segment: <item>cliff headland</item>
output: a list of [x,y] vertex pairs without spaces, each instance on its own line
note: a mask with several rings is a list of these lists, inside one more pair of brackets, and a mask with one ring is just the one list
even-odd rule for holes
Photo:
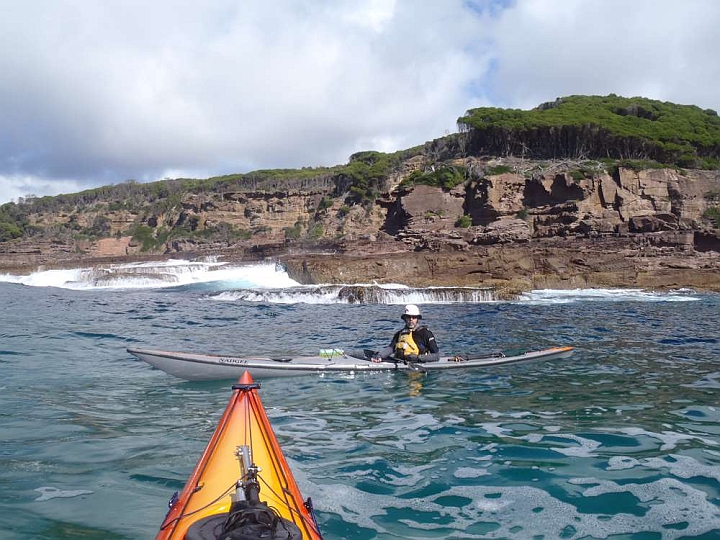
[[532,288],[623,287],[720,289],[720,120],[714,111],[638,98],[570,96],[528,111],[473,109],[457,120],[461,131],[397,153],[359,152],[345,166],[264,171],[205,179],[176,179],[144,184],[131,182],[55,197],[30,197],[0,206],[0,272],[24,273],[43,268],[94,265],[133,260],[214,256],[233,262],[277,259],[295,280],[305,283],[401,283],[418,286],[434,285],[492,287],[509,295]]

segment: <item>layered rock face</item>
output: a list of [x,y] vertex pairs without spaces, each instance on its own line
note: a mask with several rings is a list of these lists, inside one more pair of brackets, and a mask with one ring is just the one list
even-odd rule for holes
[[356,247],[352,253],[343,255],[315,254],[290,255],[281,258],[291,277],[305,283],[354,283],[358,282],[401,283],[413,286],[445,286],[494,287],[501,297],[512,297],[522,291],[537,288],[637,287],[648,288],[677,288],[688,287],[709,290],[720,290],[720,261],[717,252],[698,253],[691,250],[692,235],[681,238],[654,237],[657,245],[648,244],[645,238],[601,238],[589,239],[567,238],[534,239],[522,244],[509,243],[472,248],[465,251],[434,252],[430,251],[372,253],[372,246]]
[[[701,216],[712,204],[707,194],[719,191],[720,179],[717,172],[697,171],[683,174],[666,169],[636,171],[619,168],[616,177],[604,172],[578,179],[566,172],[550,172],[528,178],[516,172],[484,177],[447,192],[437,188],[421,186],[399,191],[385,227],[407,243],[418,247],[433,241],[446,247],[461,249],[467,246],[527,241],[540,238],[565,237],[594,238],[600,236],[651,233],[662,231],[704,231],[712,237],[713,233]],[[472,226],[462,229],[455,222],[463,213],[471,217]]]
[[[665,169],[635,171],[620,168],[614,176],[603,172],[579,179],[567,172],[549,172],[529,177],[517,172],[484,176],[451,190],[427,186],[396,188],[382,230],[392,234],[392,242],[355,243],[346,256],[304,255],[284,258],[292,276],[299,280],[313,283],[368,281],[406,283],[416,285],[494,286],[511,294],[520,290],[537,287],[606,287],[610,286],[669,287],[694,287],[720,291],[720,234],[703,223],[702,215],[710,205],[707,194],[717,192],[720,182],[716,172],[695,171],[683,174]],[[469,227],[456,226],[462,215],[472,218]],[[470,160],[468,169],[478,164]],[[400,241],[407,249],[397,248]]]
[[[177,234],[160,250],[166,256],[190,256],[213,253],[240,261],[271,256],[284,262],[294,279],[307,283],[397,282],[418,285],[493,286],[510,292],[533,287],[630,286],[657,287],[689,286],[720,290],[720,235],[702,215],[716,203],[720,187],[720,176],[717,171],[636,170],[621,167],[609,172],[564,161],[544,163],[519,160],[466,158],[452,160],[452,164],[466,171],[466,181],[451,189],[422,185],[404,185],[403,180],[429,163],[416,157],[391,175],[374,204],[347,205],[339,186],[326,180],[283,190],[278,186],[265,186],[261,189],[186,195],[176,209],[142,216],[99,210],[109,221],[113,237],[96,242],[6,242],[0,245],[0,266],[10,269],[42,264],[72,264],[83,258],[145,258],[141,244],[124,235],[129,223],[139,220],[158,238],[162,230],[188,231],[188,235]],[[72,215],[34,216],[38,225],[74,219],[83,225],[97,219],[98,214],[89,211]]]

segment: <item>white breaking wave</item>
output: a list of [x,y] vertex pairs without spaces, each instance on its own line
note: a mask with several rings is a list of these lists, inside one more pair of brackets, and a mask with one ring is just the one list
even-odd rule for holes
[[532,305],[565,304],[579,302],[597,301],[604,302],[678,302],[699,301],[699,297],[695,296],[695,291],[684,289],[665,292],[649,291],[642,289],[588,289],[554,290],[549,289],[545,290],[534,290],[520,295],[518,301]]
[[496,301],[495,290],[488,288],[454,287],[440,287],[412,288],[397,284],[372,285],[362,284],[344,285],[327,284],[323,285],[307,285],[284,289],[246,290],[225,291],[210,298],[214,300],[230,302],[238,301],[289,304],[303,303],[310,304],[385,304],[389,305],[422,304],[479,303]]
[[39,271],[24,276],[0,275],[0,281],[39,287],[54,287],[76,290],[110,290],[151,289],[190,286],[196,286],[206,290],[214,290],[218,293],[208,297],[212,300],[235,302],[235,301],[286,304],[304,303],[309,304],[358,304],[362,303],[385,304],[471,303],[496,301],[493,289],[461,287],[443,287],[411,288],[402,284],[302,285],[291,278],[281,265],[273,263],[253,264],[238,266],[210,259],[195,261],[170,259],[165,261],[101,265],[83,268]]
[[[239,265],[234,265],[210,258],[196,261],[173,259],[162,261],[101,265],[83,268],[38,271],[27,275],[0,274],[0,281],[38,287],[54,287],[77,290],[143,289],[197,286],[219,293],[209,296],[211,300],[230,302],[240,301],[285,304],[305,303],[310,304],[438,304],[499,302],[493,288],[454,287],[428,287],[414,288],[399,284],[346,284],[302,285],[290,277],[282,266],[273,262]],[[700,300],[693,290],[683,289],[667,292],[647,291],[643,289],[575,289],[571,290],[535,290],[521,294],[516,302],[532,305],[549,305],[582,302],[683,302]]]
[[103,265],[85,268],[38,271],[25,276],[0,275],[0,281],[39,287],[56,287],[77,290],[162,288],[201,284],[219,284],[223,289],[236,288],[286,288],[299,286],[298,282],[292,280],[284,270],[272,263],[237,266],[211,260],[196,261],[176,260],[172,259],[167,261]]

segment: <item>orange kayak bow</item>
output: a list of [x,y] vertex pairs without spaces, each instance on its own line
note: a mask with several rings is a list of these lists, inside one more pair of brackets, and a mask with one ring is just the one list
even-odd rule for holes
[[[245,372],[233,389],[232,397],[211,439],[182,491],[172,504],[155,540],[187,540],[221,538],[245,538],[252,534],[259,538],[286,538],[290,540],[321,540],[321,536],[313,515],[311,500],[304,501],[273,431],[257,392],[259,384],[254,383],[249,373]],[[237,536],[227,536],[229,531]]]

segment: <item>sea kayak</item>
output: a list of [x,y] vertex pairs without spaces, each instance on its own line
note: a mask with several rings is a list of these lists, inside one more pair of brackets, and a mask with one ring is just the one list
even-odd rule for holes
[[254,378],[281,377],[314,374],[347,373],[394,371],[431,371],[486,368],[540,360],[554,360],[569,357],[573,352],[573,347],[554,347],[548,349],[529,351],[518,354],[506,354],[501,352],[473,355],[459,355],[443,357],[437,362],[419,363],[396,361],[372,362],[361,354],[350,354],[341,349],[331,349],[321,350],[319,356],[308,356],[273,358],[265,357],[241,357],[127,348],[128,353],[171,375],[188,380],[216,380],[237,378],[243,371],[249,371]]
[[259,384],[254,383],[250,374],[245,372],[233,389],[233,394],[205,450],[179,496],[175,497],[157,535],[155,540],[212,540],[218,538],[280,538],[291,540],[313,540],[322,538],[314,518],[310,499],[304,502],[276,438],[257,392]]

